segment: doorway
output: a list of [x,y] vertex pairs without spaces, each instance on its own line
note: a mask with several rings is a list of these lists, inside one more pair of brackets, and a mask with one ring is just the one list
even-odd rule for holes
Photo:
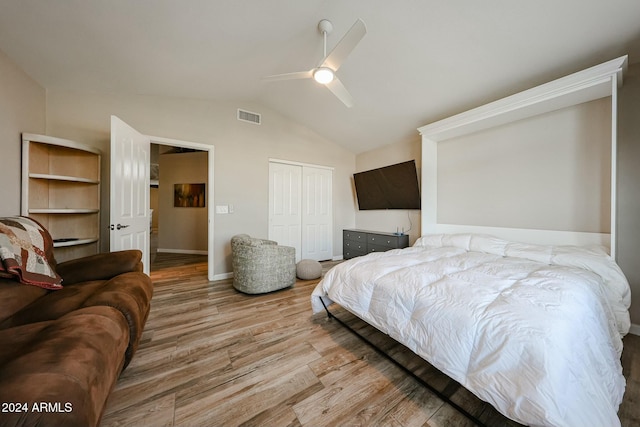
[[[203,255],[207,257],[208,280],[215,280],[213,257],[214,257],[214,227],[213,214],[214,210],[210,208],[214,200],[214,147],[204,144],[159,137],[149,136],[152,146],[158,146],[158,180],[150,184],[150,202],[154,204],[152,192],[156,192],[157,203],[151,216],[150,225],[152,232],[150,241],[151,245],[151,256],[157,255],[159,251],[163,253],[176,253],[185,258],[201,259]],[[205,158],[198,161],[205,164],[204,174],[200,175],[203,179],[197,179],[192,175],[184,175],[187,182],[172,182],[184,180],[172,170],[172,175],[167,181],[163,179],[159,156],[167,154],[179,156],[183,154],[190,156],[190,152]],[[197,217],[198,231],[198,238],[204,239],[198,246],[186,249],[174,246],[175,239],[160,239],[163,224],[170,229],[179,228],[187,221],[196,220]],[[204,184],[204,207],[193,207],[175,206],[175,188],[176,184]],[[161,203],[159,197],[170,198]],[[165,188],[160,193],[162,184],[171,188]],[[188,164],[192,159],[186,159]],[[154,184],[158,187],[154,190]],[[206,227],[207,233],[203,232]],[[164,221],[162,218],[165,213]]]

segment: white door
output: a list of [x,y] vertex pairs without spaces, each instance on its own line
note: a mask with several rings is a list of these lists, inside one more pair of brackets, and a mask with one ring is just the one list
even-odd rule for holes
[[302,258],[320,261],[332,259],[332,170],[324,168],[318,168],[302,166],[303,186],[302,197],[303,201],[302,218]]
[[296,261],[303,259],[326,260],[332,258],[332,169],[271,161],[269,165],[269,239],[273,240],[282,245],[295,247],[296,251]]
[[137,131],[115,116],[111,116],[111,150],[110,222],[110,250],[114,251],[130,249],[138,249],[142,251],[144,271],[148,275],[150,270],[149,259],[149,217],[149,189],[150,139]]
[[269,163],[269,239],[277,242],[281,245],[294,247],[296,251],[296,258],[298,261],[301,251],[301,167],[279,163]]

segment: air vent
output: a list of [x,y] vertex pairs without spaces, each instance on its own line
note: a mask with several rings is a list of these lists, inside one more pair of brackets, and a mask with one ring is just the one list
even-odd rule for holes
[[260,125],[261,123],[261,115],[257,113],[246,111],[247,110],[238,109],[238,114],[237,116],[238,120],[246,122]]

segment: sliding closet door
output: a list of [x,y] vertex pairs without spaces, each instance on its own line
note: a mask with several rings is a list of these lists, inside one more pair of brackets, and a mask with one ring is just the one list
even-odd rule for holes
[[302,259],[327,260],[332,258],[332,170],[324,168],[317,168],[302,166],[303,187],[302,232]]
[[300,259],[302,240],[301,196],[302,170],[300,166],[281,163],[270,162],[269,167],[269,239],[277,242],[281,245],[290,246],[296,248],[296,258]]

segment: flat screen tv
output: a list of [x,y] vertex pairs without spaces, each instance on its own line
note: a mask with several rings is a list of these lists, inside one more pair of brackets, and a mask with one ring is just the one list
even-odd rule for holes
[[415,160],[405,162],[354,174],[355,189],[360,210],[407,209],[421,209],[421,200]]

